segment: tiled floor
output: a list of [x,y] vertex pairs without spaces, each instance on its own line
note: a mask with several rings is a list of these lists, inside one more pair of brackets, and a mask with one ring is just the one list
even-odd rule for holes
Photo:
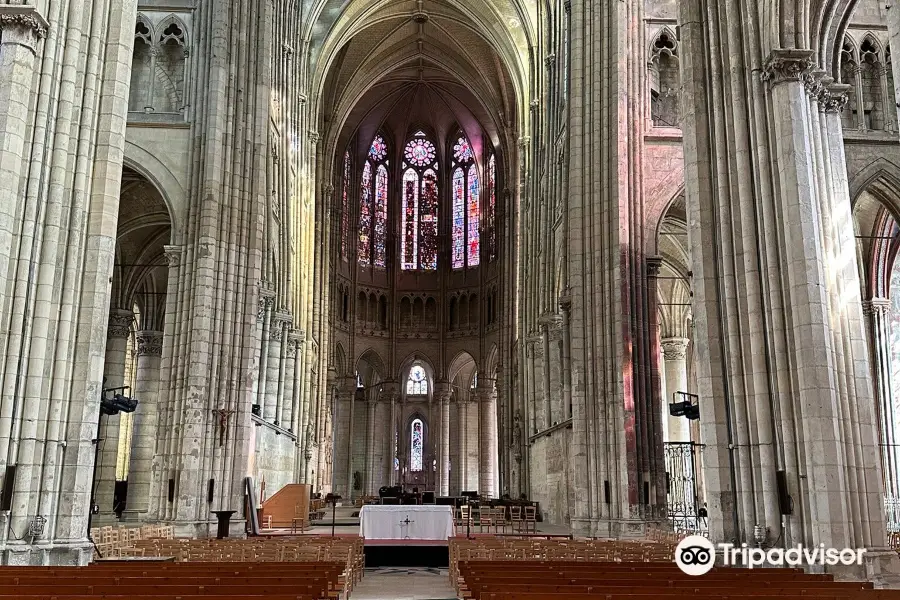
[[377,569],[367,569],[363,578],[354,589],[351,595],[351,600],[450,600],[456,598],[455,593],[450,584],[447,569],[418,568],[379,568]]

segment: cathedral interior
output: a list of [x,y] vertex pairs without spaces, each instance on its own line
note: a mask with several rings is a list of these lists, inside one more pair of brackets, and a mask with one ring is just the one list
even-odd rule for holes
[[900,6],[893,0],[761,0],[750,7],[714,0],[106,0],[0,1],[0,564],[84,564],[91,557],[90,525],[165,522],[183,536],[209,537],[217,510],[237,510],[232,530],[243,533],[247,477],[261,502],[293,482],[351,504],[388,488],[536,502],[542,521],[580,536],[630,539],[660,525],[721,541],[782,543],[884,549],[900,527],[900,70],[889,44],[900,36]]

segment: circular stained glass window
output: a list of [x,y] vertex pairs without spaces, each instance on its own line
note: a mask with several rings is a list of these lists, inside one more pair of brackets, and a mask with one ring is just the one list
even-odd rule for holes
[[407,144],[405,151],[405,157],[407,161],[414,166],[421,167],[429,164],[433,162],[435,158],[435,147],[430,141],[423,139],[414,139]]
[[465,162],[473,159],[473,152],[471,146],[467,140],[461,137],[454,146],[454,157],[457,162]]
[[387,150],[385,140],[380,136],[376,136],[373,141],[369,151],[369,157],[375,161],[381,161],[386,155]]

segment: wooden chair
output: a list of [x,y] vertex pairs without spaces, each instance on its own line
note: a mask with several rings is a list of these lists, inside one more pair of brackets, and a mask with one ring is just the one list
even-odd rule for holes
[[479,524],[480,530],[483,534],[486,528],[488,533],[489,532],[494,523],[494,516],[493,509],[488,506],[481,506],[479,509]]
[[525,532],[528,533],[530,527],[532,533],[536,533],[536,508],[533,506],[526,506],[524,509],[524,518]]
[[522,506],[516,505],[514,506],[510,506],[510,524],[513,532],[521,532],[523,527]]

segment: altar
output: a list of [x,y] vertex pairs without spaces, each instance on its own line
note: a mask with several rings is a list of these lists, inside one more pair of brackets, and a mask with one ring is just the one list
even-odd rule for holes
[[454,535],[453,507],[436,505],[364,505],[360,511],[360,535],[367,540],[436,540],[445,541]]

